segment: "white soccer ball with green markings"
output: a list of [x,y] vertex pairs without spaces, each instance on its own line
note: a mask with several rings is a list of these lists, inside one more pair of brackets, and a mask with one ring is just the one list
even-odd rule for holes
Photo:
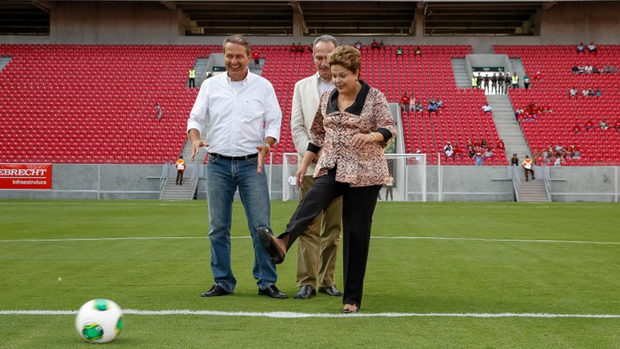
[[115,339],[120,333],[123,327],[122,310],[115,302],[105,299],[93,299],[84,304],[79,310],[75,322],[78,334],[86,341],[92,343],[106,343]]

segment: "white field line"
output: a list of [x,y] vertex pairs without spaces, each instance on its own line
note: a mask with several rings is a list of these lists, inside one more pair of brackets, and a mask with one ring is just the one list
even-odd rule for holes
[[[561,314],[539,313],[390,313],[367,313],[345,314],[317,313],[285,312],[234,312],[220,311],[198,310],[160,310],[160,311],[148,310],[124,309],[124,314],[141,315],[190,315],[213,316],[248,317],[285,318],[330,318],[353,317],[445,317],[468,318],[584,318],[607,319],[620,319],[620,314]],[[78,311],[56,310],[0,310],[0,315],[76,315]]]
[[[611,245],[620,245],[620,242],[590,241],[566,240],[539,240],[517,239],[501,239],[479,238],[465,238],[443,237],[427,237],[405,236],[373,236],[372,239],[420,240],[443,240],[466,241],[497,242],[539,243],[578,244]],[[201,237],[181,236],[179,237],[127,237],[105,238],[75,238],[43,239],[18,239],[0,240],[0,243],[39,242],[61,242],[84,241],[111,241],[134,240],[172,240],[207,239],[207,237]],[[230,238],[234,239],[249,239],[249,236],[238,236]]]

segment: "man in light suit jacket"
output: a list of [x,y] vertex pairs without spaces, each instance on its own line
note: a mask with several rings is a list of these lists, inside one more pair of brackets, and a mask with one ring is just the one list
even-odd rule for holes
[[[298,250],[297,285],[300,289],[294,298],[301,299],[308,299],[315,296],[317,282],[319,287],[319,291],[328,295],[341,297],[342,293],[336,288],[334,281],[334,272],[339,243],[339,238],[342,228],[342,196],[332,202],[314,221],[308,228],[307,232],[299,238]],[[338,41],[333,37],[326,34],[315,39],[313,45],[313,60],[318,73],[299,81],[295,85],[292,105],[291,124],[293,140],[299,155],[303,158],[310,142],[310,129],[318,109],[321,95],[335,87],[327,59],[327,55],[338,46]],[[315,165],[309,167],[303,182],[303,187],[300,191],[300,201],[304,198],[314,181],[313,177]]]

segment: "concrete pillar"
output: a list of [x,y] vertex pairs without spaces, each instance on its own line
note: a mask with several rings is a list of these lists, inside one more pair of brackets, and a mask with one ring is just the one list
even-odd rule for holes
[[301,40],[304,34],[303,31],[303,15],[299,13],[294,13],[293,16],[293,41],[296,42],[303,41]]

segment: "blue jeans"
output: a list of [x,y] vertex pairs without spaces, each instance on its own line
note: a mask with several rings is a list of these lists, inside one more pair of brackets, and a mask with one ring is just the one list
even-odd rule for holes
[[230,233],[232,217],[232,205],[236,189],[238,188],[248,221],[248,226],[251,234],[255,255],[253,275],[257,282],[259,289],[265,289],[277,281],[276,267],[271,261],[267,252],[262,248],[258,239],[257,229],[261,227],[270,227],[270,201],[267,180],[264,170],[262,175],[256,174],[258,158],[243,160],[230,160],[219,158],[209,155],[207,169],[207,189],[209,216],[209,238],[211,245],[211,267],[215,283],[229,292],[234,292],[236,281],[231,268],[231,246]]

